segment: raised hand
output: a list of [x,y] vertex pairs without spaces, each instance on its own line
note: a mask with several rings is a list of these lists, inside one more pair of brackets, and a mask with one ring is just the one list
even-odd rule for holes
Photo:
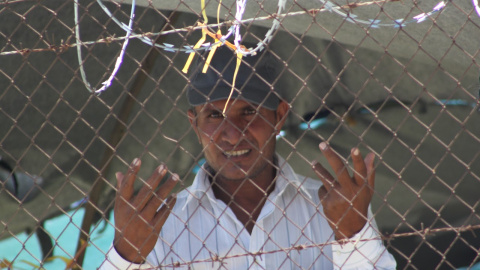
[[353,165],[353,178],[350,174],[345,164],[337,154],[323,141],[319,146],[322,152],[335,173],[335,178],[321,165],[317,161],[313,166],[315,172],[323,183],[323,186],[319,189],[318,193],[324,209],[324,212],[334,233],[337,240],[351,237],[360,231],[364,226],[367,220],[368,207],[373,196],[375,175],[374,164],[374,154],[370,153],[363,159],[358,148],[353,148],[351,154]]
[[176,201],[174,196],[167,197],[179,180],[178,174],[174,174],[156,191],[156,189],[167,172],[166,166],[162,164],[156,169],[144,185],[139,191],[137,195],[134,195],[134,184],[137,174],[140,169],[141,163],[140,159],[134,159],[125,175],[119,172],[116,173],[117,183],[117,195],[115,201],[114,214],[116,231],[115,232],[114,246],[117,252],[125,259],[132,262],[137,263],[143,262],[144,258],[149,254],[154,247],[160,231]]

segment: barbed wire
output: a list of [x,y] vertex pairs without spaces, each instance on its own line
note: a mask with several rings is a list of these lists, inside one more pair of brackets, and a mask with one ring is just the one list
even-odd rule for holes
[[[253,18],[249,20],[243,20],[247,0],[237,0],[237,11],[234,19],[228,22],[233,25],[229,29],[227,34],[218,38],[222,44],[230,37],[233,31],[235,35],[234,43],[237,51],[244,55],[250,55],[254,54],[258,51],[263,49],[264,45],[270,42],[274,32],[280,25],[280,18],[284,18],[281,12],[285,8],[286,0],[279,0],[277,12],[265,17]],[[446,7],[446,1],[441,1],[429,12],[419,14],[415,16],[410,20],[402,18],[392,20],[392,23],[383,23],[378,19],[361,20],[358,16],[349,12],[342,12],[342,10],[350,10],[354,8],[371,4],[378,3],[376,1],[364,3],[355,3],[339,6],[335,6],[331,1],[320,0],[324,8],[318,9],[318,12],[307,12],[313,14],[325,11],[332,12],[341,16],[348,22],[368,25],[372,28],[389,27],[399,28],[411,23],[420,23]],[[265,35],[265,39],[258,43],[256,47],[245,51],[240,45],[241,38],[240,29],[240,25],[248,22],[264,20],[262,18],[273,19],[272,25]],[[194,46],[186,46],[183,48],[175,48],[170,44],[167,45],[155,44],[149,39],[144,39],[142,35],[138,38],[148,45],[155,46],[165,49],[177,51],[184,51],[190,53],[195,50]],[[128,30],[125,24],[116,19],[101,0],[96,1],[117,25],[126,31]],[[199,50],[211,48],[209,43]],[[385,2],[396,2],[400,0],[382,1]],[[306,14],[306,11],[297,14]],[[202,30],[204,27],[200,27]]]
[[174,268],[184,266],[190,266],[197,263],[213,263],[218,262],[223,263],[224,260],[248,256],[256,258],[263,255],[279,253],[280,252],[288,253],[292,251],[298,251],[313,248],[323,248],[327,246],[338,245],[344,245],[349,243],[356,244],[364,242],[379,240],[388,242],[396,238],[418,236],[424,239],[429,236],[439,233],[443,233],[454,232],[458,234],[464,232],[470,231],[475,234],[474,230],[480,229],[480,224],[478,225],[471,225],[456,227],[449,227],[432,229],[428,228],[424,228],[417,231],[384,235],[370,238],[353,240],[349,239],[346,239],[338,241],[331,241],[326,243],[316,244],[308,244],[296,245],[291,247],[267,251],[247,252],[241,254],[229,255],[220,257],[216,254],[211,253],[211,257],[206,259],[202,259],[185,262],[171,262],[167,264],[163,264],[153,268],[145,268],[148,269],[155,269]]
[[342,12],[343,9],[335,8],[332,3],[328,1],[320,0],[328,11],[333,12],[343,17],[347,21],[351,23],[355,23],[367,25],[372,28],[388,27],[392,27],[397,28],[404,27],[408,24],[413,23],[420,23],[424,21],[447,6],[445,1],[439,2],[432,10],[426,13],[422,13],[415,16],[410,20],[406,20],[405,18],[401,18],[392,20],[392,23],[382,23],[382,20],[376,19],[371,19],[367,20],[359,19],[357,15],[353,14],[350,12]]
[[[110,87],[115,76],[121,66],[126,49],[132,33],[133,21],[135,13],[135,8],[136,4],[135,0],[132,0],[131,11],[128,25],[124,25],[126,33],[125,39],[120,52],[116,60],[114,69],[108,79],[102,83],[102,87],[97,90],[93,89],[87,79],[83,64],[83,60],[81,50],[81,46],[77,46],[77,56],[80,70],[81,78],[86,88],[91,92],[96,94],[100,94],[104,91],[109,87]],[[81,45],[82,43],[80,37],[80,25],[78,13],[78,7],[79,5],[78,0],[74,0],[74,11],[75,29],[75,33],[76,43]]]
[[[113,37],[108,37],[92,41],[84,41],[80,43],[74,43],[68,44],[63,42],[58,45],[53,44],[45,48],[25,48],[17,50],[13,50],[4,52],[0,52],[0,56],[12,55],[19,54],[25,56],[31,53],[46,52],[51,52],[62,53],[71,48],[82,46],[87,46],[97,44],[108,44],[117,41],[123,41],[126,39],[139,39],[146,42],[146,44],[157,47],[169,52],[181,52],[190,53],[196,50],[199,51],[207,50],[214,44],[210,43],[206,43],[200,48],[194,50],[193,46],[187,45],[177,48],[174,44],[162,43],[158,44],[153,42],[153,38],[157,36],[185,32],[190,32],[203,29],[204,28],[216,28],[224,26],[231,27],[235,20],[229,20],[219,23],[214,23],[206,25],[195,26],[191,26],[158,32],[145,32],[140,34],[132,33],[128,36]],[[275,19],[305,15],[313,15],[330,10],[324,7],[300,11],[290,12],[279,14],[273,14],[266,16],[244,19],[239,23],[245,24],[257,21],[263,21]],[[332,10],[343,9],[352,9],[364,6],[372,5],[376,5],[384,3],[401,1],[399,0],[384,0],[380,1],[373,1],[358,3],[353,3],[331,8]],[[395,24],[390,24],[400,27],[406,26],[405,22],[403,25]],[[417,19],[427,18],[429,16],[422,16]]]
[[473,3],[474,8],[476,11],[478,16],[480,17],[480,7],[479,3],[480,1],[478,0],[472,0],[472,5]]
[[7,0],[2,1],[4,2],[0,2],[0,5],[5,5],[14,4],[22,2],[32,2],[37,0],[9,0],[11,1]]
[[[255,54],[259,51],[263,49],[265,44],[268,44],[271,40],[275,31],[280,27],[280,22],[275,15],[274,15],[269,18],[274,20],[271,27],[267,32],[263,41],[258,42],[255,48],[251,48],[247,50],[243,49],[240,43],[242,39],[242,36],[240,32],[240,26],[246,22],[243,18],[247,3],[247,0],[236,0],[236,10],[235,19],[228,22],[233,25],[228,30],[226,34],[216,38],[220,41],[215,43],[225,43],[228,38],[234,33],[234,42],[236,51],[246,56]],[[168,50],[185,51],[183,52],[190,53],[196,50],[203,50],[213,48],[212,44],[207,43],[198,49],[193,46],[186,46],[182,48],[175,49],[173,45],[169,44],[167,45],[155,44],[152,40],[140,35],[138,39],[150,46],[156,46]],[[103,0],[97,0],[97,2],[107,15],[120,27],[127,32],[129,29],[126,25],[118,20],[103,3]],[[275,14],[282,14],[283,9],[285,8],[286,0],[278,0],[277,10]],[[205,13],[203,0],[202,1],[202,13]],[[204,15],[205,25],[207,20],[206,15]],[[199,27],[203,30],[206,27]],[[220,8],[221,1],[220,0],[219,6]],[[133,1],[131,5],[135,5]]]

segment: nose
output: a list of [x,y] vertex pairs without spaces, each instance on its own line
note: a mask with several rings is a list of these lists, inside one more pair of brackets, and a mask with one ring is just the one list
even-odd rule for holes
[[220,133],[221,135],[221,139],[226,142],[227,142],[231,145],[237,145],[242,138],[243,138],[245,130],[245,126],[242,122],[242,121],[233,117],[225,117],[222,124]]

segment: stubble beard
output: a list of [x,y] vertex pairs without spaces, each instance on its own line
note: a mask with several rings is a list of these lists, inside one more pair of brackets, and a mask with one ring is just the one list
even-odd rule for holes
[[[217,170],[213,168],[210,164],[208,160],[206,160],[206,169],[209,174],[210,179],[218,179],[223,181],[236,182],[240,183],[246,180],[253,180],[258,176],[264,171],[270,167],[273,171],[276,165],[277,167],[277,159],[273,151],[271,158],[267,160],[261,160],[263,159],[267,159],[266,157],[260,156],[260,158],[255,161],[251,168],[247,171],[242,170],[240,167],[234,164],[238,170],[244,172],[244,177],[238,178],[232,178],[217,172],[222,170],[223,168],[221,167]],[[261,161],[263,164],[256,168],[255,164]],[[272,174],[275,175],[275,173]]]

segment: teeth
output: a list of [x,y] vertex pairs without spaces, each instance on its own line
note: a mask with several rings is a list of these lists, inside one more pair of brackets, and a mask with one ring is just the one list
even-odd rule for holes
[[237,151],[225,151],[225,154],[228,156],[233,156],[231,157],[239,156],[243,155],[249,152],[249,150],[241,150]]

